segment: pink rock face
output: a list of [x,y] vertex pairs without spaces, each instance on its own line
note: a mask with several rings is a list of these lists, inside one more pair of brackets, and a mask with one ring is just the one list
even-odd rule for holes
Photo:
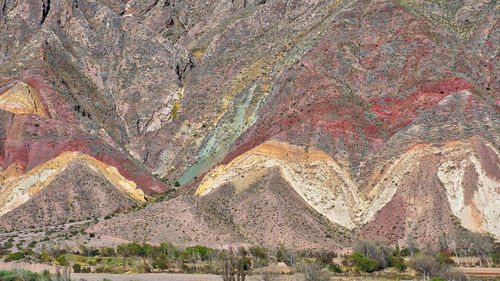
[[15,164],[27,171],[67,151],[77,151],[88,154],[109,165],[116,167],[124,177],[136,183],[140,189],[150,192],[160,193],[169,189],[166,185],[156,179],[149,173],[131,160],[129,156],[117,150],[94,132],[87,130],[87,132],[77,126],[78,113],[62,102],[59,93],[48,87],[39,76],[26,76],[22,81],[33,87],[41,97],[49,117],[45,118],[40,116],[29,114],[13,114],[5,124],[5,133],[0,161],[4,167]]
[[[443,64],[442,60],[450,55],[448,50],[439,46],[429,38],[426,21],[401,10],[386,7],[371,12],[384,15],[383,27],[369,20],[363,23],[364,28],[359,30],[344,25],[334,24],[331,31],[317,45],[314,49],[293,66],[285,71],[271,97],[260,121],[240,138],[224,161],[226,163],[243,152],[256,146],[266,139],[273,138],[305,144],[319,145],[319,138],[328,140],[332,144],[331,152],[335,154],[349,153],[352,161],[362,161],[371,156],[394,134],[408,125],[423,112],[434,107],[443,99],[450,95],[472,88],[471,84],[463,78],[454,77],[450,74],[453,68],[448,64]],[[450,78],[431,80],[426,77],[438,75],[451,76]],[[357,15],[346,13],[339,18],[357,17]],[[395,67],[390,61],[399,59],[402,63]],[[420,71],[428,71],[425,76]],[[381,32],[384,27],[390,30]]]
[[500,164],[499,159],[495,157],[495,154],[492,148],[481,141],[477,141],[476,144],[476,148],[482,168],[484,169],[488,176],[497,180],[500,180]]

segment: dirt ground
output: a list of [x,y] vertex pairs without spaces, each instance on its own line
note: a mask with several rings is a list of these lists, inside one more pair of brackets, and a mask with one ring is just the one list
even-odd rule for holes
[[[208,274],[176,274],[159,273],[155,274],[136,274],[126,275],[104,274],[72,274],[71,276],[73,280],[77,280],[82,279],[89,281],[101,281],[105,278],[114,281],[222,281],[222,278],[220,276]],[[297,281],[302,280],[301,276],[294,275],[292,276],[281,276],[273,280],[280,281]],[[247,277],[246,281],[247,280],[252,281],[259,281],[264,280],[258,276],[254,276],[252,277]]]
[[48,265],[44,264],[39,264],[37,263],[33,264],[25,262],[4,262],[0,261],[0,270],[27,270],[33,272],[41,273],[41,272],[46,269],[50,271],[48,272],[55,273],[56,269],[55,266]]
[[465,267],[461,267],[457,268],[459,269],[466,273],[467,275],[472,276],[500,276],[500,268],[495,268],[475,267],[471,267],[473,268]]

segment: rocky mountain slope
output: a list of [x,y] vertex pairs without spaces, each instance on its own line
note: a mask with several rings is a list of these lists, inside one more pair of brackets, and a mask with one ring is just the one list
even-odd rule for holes
[[277,245],[284,245],[296,248],[319,248],[338,247],[348,240],[352,233],[344,228],[337,226],[310,208],[280,175],[278,169],[272,169],[260,177],[244,190],[238,190],[238,186],[233,184],[225,184],[210,194],[201,198],[194,196],[181,196],[171,200],[151,205],[140,211],[117,215],[109,220],[105,220],[88,230],[96,235],[118,237],[131,241],[150,241],[156,243],[163,241],[169,241],[181,245],[190,245],[194,243],[198,243],[216,248],[226,244],[251,243],[273,248]]
[[[403,241],[410,235],[420,242],[433,241],[443,232],[459,226],[500,237],[500,152],[499,8],[498,1],[385,0],[266,0],[181,1],[161,0],[36,0],[22,1],[0,0],[0,228],[9,230],[73,219],[105,216],[118,210],[128,209],[175,187],[180,197],[150,205],[138,211],[121,214],[91,227],[98,234],[133,240],[174,240],[178,243],[258,243],[270,246],[282,243],[301,248],[338,247],[360,237]],[[18,217],[29,217],[24,224],[15,221]]]

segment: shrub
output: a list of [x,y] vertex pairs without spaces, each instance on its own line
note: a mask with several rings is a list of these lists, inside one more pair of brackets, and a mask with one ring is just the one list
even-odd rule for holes
[[157,259],[159,260],[155,260],[152,265],[153,265],[154,268],[162,270],[166,270],[168,267],[167,263],[163,260],[161,259]]
[[337,273],[341,273],[342,272],[340,268],[336,263],[330,262],[329,262],[327,266],[328,270],[331,272]]
[[191,258],[197,259],[198,257],[202,260],[206,260],[208,257],[209,253],[213,251],[213,250],[206,247],[197,245],[197,246],[192,247],[188,247],[185,249],[184,256],[183,254],[184,259]]
[[[441,264],[439,261],[439,257],[437,256],[423,254],[419,254],[414,256],[410,262],[410,266],[414,269],[419,273],[423,275],[431,278],[442,278],[445,280],[453,280],[457,281],[464,280],[468,280],[466,275],[462,271],[457,270],[448,264]],[[440,280],[442,279],[435,279]]]
[[394,250],[392,249],[386,244],[380,241],[374,241],[376,242],[365,240],[359,240],[354,247],[354,249],[365,257],[374,260],[378,263],[377,269],[380,268],[385,268],[388,266],[390,258],[393,254]]
[[492,254],[492,256],[491,256],[494,263],[500,263],[500,255],[496,254]]
[[49,280],[49,279],[51,276],[51,274],[48,269],[44,269],[41,274],[43,280]]
[[254,261],[253,265],[255,268],[259,268],[264,267],[269,265],[269,260],[267,259],[260,258],[256,258]]
[[116,252],[114,248],[110,247],[101,247],[99,252],[100,252],[102,256],[107,257],[111,257],[116,256]]
[[412,252],[414,254],[416,254],[420,253],[420,249],[416,248],[403,248],[405,249],[401,250],[401,256],[406,257],[412,256]]
[[451,254],[448,252],[442,252],[438,254],[437,259],[438,262],[443,265],[447,264],[450,265],[454,265],[454,261],[451,258]]
[[389,264],[389,266],[396,268],[399,272],[404,272],[402,271],[406,270],[407,266],[404,260],[404,258],[396,256],[392,256],[390,259]]
[[285,245],[280,245],[277,250],[276,258],[279,261],[285,262],[287,265],[293,267],[298,260],[299,258],[299,254],[293,249],[288,249],[283,246]]
[[56,259],[56,261],[57,263],[63,266],[65,266],[69,264],[65,257],[62,255],[60,256]]
[[14,253],[8,254],[7,259],[7,261],[16,260],[20,260],[24,258],[24,253],[20,252],[18,252]]
[[250,247],[250,253],[253,257],[263,259],[267,259],[267,255],[266,251],[262,248],[258,246],[252,246],[254,247]]
[[304,262],[300,264],[299,264],[298,268],[300,272],[304,275],[304,279],[307,281],[318,281],[327,280],[326,277],[321,274],[321,270],[322,268],[321,263],[308,261],[309,262]]
[[73,272],[76,273],[80,273],[81,271],[81,265],[77,263],[75,264],[74,264],[72,268],[73,268]]
[[379,265],[377,261],[369,258],[364,257],[363,255],[358,252],[355,252],[351,257],[353,265],[358,271],[371,273],[372,272],[373,272],[379,268]]
[[41,261],[44,262],[48,262],[52,260],[51,256],[45,251],[43,251],[40,256]]
[[35,273],[25,270],[16,270],[10,271],[4,270],[0,270],[0,280],[3,281],[15,281],[22,280],[31,281],[46,280],[50,280],[50,273],[47,272],[49,271],[45,271],[41,274]]

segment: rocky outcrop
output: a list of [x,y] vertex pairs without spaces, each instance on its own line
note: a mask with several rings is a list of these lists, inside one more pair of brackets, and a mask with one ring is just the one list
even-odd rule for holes
[[[494,1],[390,1],[346,0],[266,1],[164,0],[21,1],[0,0],[0,170],[7,175],[1,182],[2,198],[14,198],[17,190],[6,178],[25,178],[38,168],[75,152],[117,170],[112,173],[153,197],[176,186],[191,199],[178,199],[178,205],[162,206],[172,218],[176,207],[197,205],[211,197],[213,206],[230,202],[232,208],[244,210],[252,200],[241,196],[262,186],[261,200],[277,200],[276,194],[287,194],[318,234],[311,239],[329,235],[331,245],[343,243],[342,236],[326,233],[319,225],[352,231],[361,236],[399,240],[411,234],[423,242],[438,236],[441,231],[461,225],[473,231],[488,232],[498,237],[498,153],[500,145],[500,94],[498,48],[499,35],[498,4]],[[306,232],[280,216],[283,224],[271,225],[256,217],[263,230],[259,234],[279,243],[266,229],[280,228],[303,238]],[[262,241],[248,232],[236,232],[229,223],[211,235],[224,239]],[[235,223],[250,224],[245,214],[221,207]],[[192,223],[211,228],[211,222],[193,218],[207,212],[190,213]],[[51,181],[47,171],[37,174],[36,182]],[[311,218],[305,209],[328,219],[320,222]],[[307,244],[303,239],[300,247],[321,247],[321,242]],[[204,236],[195,231],[188,235],[194,242]],[[32,202],[33,197],[15,202]],[[112,231],[118,236],[123,227]],[[141,237],[139,232],[128,238]]]
[[141,190],[137,189],[134,183],[127,180],[117,172],[116,168],[107,166],[91,157],[75,152],[68,152],[32,170],[26,175],[16,175],[10,168],[3,172],[2,178],[8,173],[1,190],[0,209],[2,216],[0,223],[0,228],[8,231],[60,224],[68,222],[105,216],[117,211],[129,209],[145,202],[144,194]]
[[158,243],[164,241],[171,241],[177,244],[186,245],[201,244],[216,248],[237,243],[245,243],[258,244],[271,248],[279,244],[300,249],[313,249],[338,248],[343,243],[349,241],[351,232],[330,222],[312,209],[290,186],[282,177],[279,169],[270,169],[252,182],[244,189],[236,188],[232,183],[224,184],[203,197],[193,196],[183,196],[148,206],[142,210],[116,216],[92,227],[88,230],[99,235],[107,235],[127,240],[139,241],[144,240]]
[[66,152],[53,159],[43,164],[32,169],[23,175],[16,164],[10,166],[1,173],[2,187],[0,191],[0,216],[20,206],[52,183],[52,181],[62,173],[66,173],[67,168],[75,162],[85,165],[90,169],[99,174],[103,177],[112,185],[127,196],[139,203],[145,202],[144,193],[136,187],[135,183],[124,178],[115,167],[108,166],[92,157],[76,152]]
[[229,183],[235,187],[236,192],[242,192],[271,170],[278,168],[281,176],[311,207],[334,223],[352,230],[361,228],[360,235],[369,237],[374,236],[381,239],[398,240],[410,235],[422,242],[436,239],[446,229],[452,229],[456,218],[463,227],[475,232],[486,232],[500,238],[498,207],[500,203],[498,174],[500,166],[500,154],[492,145],[477,137],[473,137],[467,141],[455,141],[437,144],[417,145],[379,170],[371,177],[375,179],[366,189],[370,191],[366,194],[362,192],[361,185],[349,177],[349,173],[324,152],[313,148],[303,148],[279,142],[266,142],[238,157],[226,165],[219,166],[208,173],[198,187],[196,193],[204,196]]
[[47,117],[46,110],[40,98],[37,94],[35,90],[29,85],[22,82],[17,84],[8,90],[4,93],[0,95],[0,109],[2,110],[11,112],[17,114],[26,113],[26,114],[30,113],[38,115],[43,117]]

